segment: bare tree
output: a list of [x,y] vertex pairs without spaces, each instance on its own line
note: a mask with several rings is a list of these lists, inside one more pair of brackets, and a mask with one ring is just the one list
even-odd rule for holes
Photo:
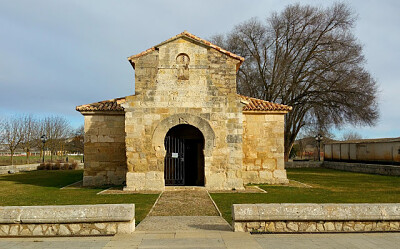
[[364,67],[365,60],[362,51],[362,47],[353,35],[353,28],[355,21],[355,15],[345,3],[338,3],[328,8],[313,7],[308,5],[290,5],[281,12],[272,14],[265,23],[255,18],[238,25],[227,35],[218,35],[211,39],[219,45],[246,58],[237,75],[238,92],[242,94],[288,105],[294,107],[285,117],[285,159],[288,159],[289,153],[297,136],[302,129],[308,126],[318,127],[318,130],[327,130],[333,126],[339,127],[346,123],[357,125],[373,125],[378,117],[376,97],[377,93],[377,86],[375,81]]
[[3,144],[4,140],[5,140],[4,127],[4,118],[2,117],[0,117],[0,145]]
[[37,122],[36,127],[37,131],[37,135],[34,137],[33,142],[33,146],[40,148],[40,157],[43,157],[44,149],[44,145],[42,142],[41,137],[42,135],[46,135],[46,130],[45,119],[38,119]]
[[39,132],[39,125],[36,119],[31,115],[26,115],[22,117],[22,126],[24,137],[23,135],[23,140],[21,144],[24,149],[26,153],[26,163],[29,164],[29,160],[31,148],[35,146],[36,144],[36,140],[40,137]]
[[362,139],[362,135],[357,132],[348,131],[348,132],[343,133],[342,136],[342,141],[346,141],[355,140]]
[[21,117],[9,117],[4,119],[2,127],[3,127],[2,132],[3,141],[7,146],[10,152],[11,161],[11,165],[15,164],[14,163],[14,154],[16,150],[20,145],[24,138],[23,124],[22,119]]
[[65,139],[69,137],[71,133],[71,128],[69,123],[65,118],[57,116],[52,116],[54,117],[48,117],[46,118],[42,121],[44,126],[44,131],[47,137],[46,147],[50,150],[51,154],[51,160],[53,160],[53,155],[54,155],[59,151],[63,151],[63,148],[65,143]]

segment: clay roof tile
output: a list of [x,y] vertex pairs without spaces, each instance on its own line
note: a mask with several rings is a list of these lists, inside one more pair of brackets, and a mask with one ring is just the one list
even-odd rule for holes
[[[243,111],[259,112],[278,111],[291,111],[293,107],[285,105],[271,102],[238,94],[238,95],[245,105],[243,108]],[[76,110],[80,112],[89,111],[123,111],[124,109],[121,104],[126,102],[126,97],[121,97],[123,98],[119,98],[108,100],[102,101],[84,105],[78,106],[77,105]]]

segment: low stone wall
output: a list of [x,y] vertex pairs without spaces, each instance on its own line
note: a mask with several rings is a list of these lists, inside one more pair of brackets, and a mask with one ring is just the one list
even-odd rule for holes
[[129,234],[135,231],[135,204],[100,204],[98,205],[79,205],[57,206],[10,206],[0,207],[0,236],[62,236],[85,235],[100,235]]
[[37,170],[37,167],[41,164],[25,164],[23,165],[16,165],[0,166],[0,175],[3,174],[7,174],[10,172],[15,172],[13,173],[27,171],[32,171]]
[[[10,172],[15,173],[21,172],[32,171],[37,170],[38,166],[40,166],[40,164],[26,164],[22,165],[14,165],[0,166],[0,175],[5,174],[9,174]],[[84,163],[78,163],[76,170],[83,170],[84,168]]]
[[233,229],[237,232],[261,232],[282,233],[305,232],[357,232],[380,231],[400,231],[400,203],[390,204],[306,204],[234,204],[232,207]]
[[323,162],[321,161],[293,161],[289,162],[285,162],[285,169],[292,168],[317,168],[322,166]]
[[366,173],[385,175],[398,176],[400,176],[400,166],[396,165],[385,165],[377,164],[355,163],[339,162],[333,161],[324,161],[323,166],[322,164],[323,167],[333,169],[353,172]]

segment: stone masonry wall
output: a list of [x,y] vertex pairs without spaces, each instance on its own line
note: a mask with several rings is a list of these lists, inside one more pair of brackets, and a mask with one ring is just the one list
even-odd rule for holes
[[234,230],[240,232],[268,232],[272,233],[309,232],[330,232],[369,232],[376,231],[374,232],[391,231],[400,231],[400,221],[307,221],[257,221],[255,222],[236,222],[235,225]]
[[280,184],[286,183],[288,182],[284,165],[284,114],[254,114],[246,112],[243,116],[243,126],[244,130],[243,135],[243,169],[242,176],[244,183],[257,183]]
[[102,223],[96,222],[98,223],[69,223],[47,224],[0,224],[0,237],[17,236],[78,236],[91,235],[95,236],[102,235],[111,235],[128,233],[134,227],[134,223],[130,222],[106,222]]
[[350,232],[389,231],[400,231],[400,203],[384,203],[362,204],[358,203],[352,204],[336,204],[328,203],[324,204],[306,203],[283,203],[281,204],[234,204],[232,207],[232,224],[234,231],[251,232]]
[[95,114],[84,114],[85,122],[85,138],[84,147],[85,157],[83,183],[84,186],[121,185],[125,180],[127,168],[126,163],[125,140],[125,118],[123,113],[119,115]]
[[0,207],[0,237],[15,236],[47,236],[100,235],[131,234],[135,229],[135,204],[98,204],[96,205],[77,205],[55,206],[8,206]]
[[387,175],[396,176],[400,176],[400,166],[398,165],[386,165],[378,164],[356,163],[340,162],[334,161],[324,161],[322,165],[323,167],[333,169],[354,172],[365,173],[374,174]]
[[[165,150],[163,142],[166,134],[157,131],[172,127],[179,124],[190,124],[202,131],[205,137],[211,134],[204,134],[205,129],[214,134],[213,141],[205,140],[205,187],[209,189],[222,189],[243,188],[243,182],[241,178],[242,162],[242,116],[240,100],[236,93],[236,68],[238,61],[215,50],[182,37],[159,46],[157,50],[135,59],[135,95],[127,97],[127,101],[123,106],[126,112],[125,129],[126,133],[127,163],[128,168],[126,189],[133,190],[149,189],[158,190],[164,189],[164,162]],[[188,79],[179,78],[180,70],[177,60],[178,55],[184,53],[190,58],[185,75]]]

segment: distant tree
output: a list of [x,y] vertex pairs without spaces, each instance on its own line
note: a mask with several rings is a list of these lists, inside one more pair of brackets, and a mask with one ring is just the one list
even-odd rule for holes
[[0,117],[0,145],[4,143],[5,136],[4,135],[4,118],[2,117]]
[[73,135],[72,139],[68,144],[68,150],[72,152],[83,153],[84,151],[84,126],[82,125],[76,129],[72,135]]
[[22,118],[20,117],[15,116],[13,117],[8,117],[3,120],[2,131],[2,139],[8,148],[10,152],[11,161],[11,165],[15,164],[14,163],[14,154],[16,150],[20,145],[24,138],[24,132]]
[[38,121],[31,115],[27,115],[23,116],[21,121],[22,121],[23,136],[23,140],[21,141],[21,145],[24,149],[26,153],[26,163],[29,164],[29,160],[31,148],[35,146],[37,144],[36,141],[40,138]]
[[343,133],[342,137],[342,141],[356,140],[361,139],[362,139],[362,135],[356,132],[350,131]]
[[373,125],[378,118],[377,101],[376,103],[377,86],[375,81],[364,67],[365,60],[362,51],[362,46],[353,35],[353,27],[356,19],[354,14],[345,3],[337,3],[330,7],[324,8],[297,4],[287,6],[282,12],[272,14],[265,23],[253,18],[234,27],[232,31],[226,35],[216,35],[211,40],[215,43],[246,58],[237,75],[237,84],[239,93],[262,99],[285,104],[292,106],[293,110],[285,116],[285,159],[287,160],[295,139],[301,130],[308,126],[317,126],[319,130],[327,130],[333,126],[339,127],[346,123],[357,125]]
[[42,123],[44,132],[47,137],[46,147],[50,150],[51,154],[51,161],[53,160],[53,156],[59,151],[64,151],[65,140],[71,135],[71,128],[69,123],[64,117],[56,116],[47,117],[42,120],[43,124]]
[[41,139],[42,134],[43,135],[46,135],[46,130],[45,119],[38,119],[37,122],[37,128],[36,126],[37,132],[37,137],[36,135],[33,141],[33,146],[40,148],[40,157],[42,157],[44,152],[44,145]]

